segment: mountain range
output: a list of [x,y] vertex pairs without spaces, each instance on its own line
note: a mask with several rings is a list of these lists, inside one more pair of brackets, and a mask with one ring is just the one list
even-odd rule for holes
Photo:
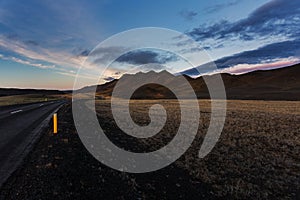
[[[300,100],[300,63],[292,66],[270,70],[265,70],[255,71],[240,75],[235,75],[224,73],[220,74],[223,80],[226,92],[227,99],[256,100]],[[121,80],[123,87],[127,90],[134,86],[132,83],[137,80],[148,80],[162,79],[167,83],[171,83],[180,89],[180,88],[184,88],[179,82],[179,76],[173,75],[166,71],[157,72],[151,71],[146,73],[128,74],[123,75],[120,79],[116,79],[101,85],[93,86],[88,86],[78,90],[83,93],[88,93],[96,91],[96,97],[99,99],[105,99],[110,98],[117,83]],[[131,98],[134,99],[172,99],[176,98],[173,92],[164,86],[157,84],[147,84],[135,90]],[[207,75],[196,78],[192,78],[187,75],[183,75],[193,88],[198,99],[209,99],[210,97],[204,79],[213,79],[216,74],[214,75]],[[25,94],[43,94],[47,95],[58,94],[69,94],[73,91],[46,90],[24,89],[0,89],[0,96],[20,95]],[[181,93],[185,94],[186,90],[182,89]]]
[[[260,70],[240,75],[233,75],[225,73],[220,74],[223,80],[226,92],[227,99],[258,100],[300,100],[300,63],[292,66],[270,70]],[[135,91],[132,96],[133,99],[172,99],[177,98],[170,90],[163,86],[156,84],[146,84]],[[192,78],[186,75],[183,75],[188,81],[193,88],[196,94],[199,99],[206,99],[210,98],[206,85],[203,78],[207,79],[214,78],[216,75],[207,75],[196,78]],[[142,73],[140,72],[134,75],[123,75],[120,79],[124,84],[127,81],[128,85],[130,80],[134,77],[138,79],[144,79],[150,77],[163,77],[167,81],[176,83],[178,77],[164,71],[158,73],[151,71],[147,73]],[[110,98],[113,90],[119,80],[116,79],[112,81],[97,86],[97,98]],[[95,91],[95,86],[90,86],[81,89],[82,92],[88,92]],[[176,87],[181,88],[180,84]],[[123,79],[127,79],[129,80],[122,80]]]

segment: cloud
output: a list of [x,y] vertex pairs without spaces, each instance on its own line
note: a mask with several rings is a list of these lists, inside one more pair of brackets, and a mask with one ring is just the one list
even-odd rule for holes
[[216,61],[215,62],[219,69],[220,68],[225,68],[230,67],[234,65],[247,63],[250,64],[256,64],[265,60],[270,60],[280,58],[285,58],[295,56],[299,56],[295,54],[295,50],[299,48],[300,46],[300,40],[289,40],[291,41],[287,41],[270,44],[260,48],[254,50],[246,51],[230,56],[222,58]]
[[[242,70],[242,66],[251,65],[261,64],[267,62],[285,59],[286,58],[293,58],[297,59],[300,58],[299,52],[295,51],[300,48],[300,40],[290,40],[288,41],[280,42],[266,45],[257,49],[253,50],[246,51],[219,59],[214,62],[219,69],[227,69],[236,66],[240,66],[239,70]],[[213,66],[212,63],[207,63],[196,68],[199,70],[194,69],[190,69],[183,72],[185,74],[196,76],[200,75],[202,73],[207,73],[213,70]],[[245,73],[247,70],[245,67]],[[284,63],[281,65],[284,66]]]
[[157,51],[143,50],[139,50],[135,51],[132,51],[125,54],[118,58],[116,61],[121,63],[125,62],[126,63],[140,65],[154,63],[160,64],[164,64],[171,61],[176,61],[177,59],[177,57],[172,54],[164,52]]
[[298,58],[290,57],[288,58],[276,59],[268,61],[269,62],[263,62],[256,64],[241,64],[235,65],[231,67],[222,69],[218,69],[211,72],[205,73],[206,75],[220,73],[228,73],[236,75],[244,74],[250,72],[260,70],[267,70],[285,67],[300,63],[300,59]]
[[111,64],[106,62],[110,61],[121,54],[125,51],[126,51],[125,47],[119,46],[110,46],[108,47],[99,47],[92,51],[89,55],[92,58],[94,58],[94,61],[92,61],[96,64],[104,64],[102,65]]
[[84,51],[80,52],[79,56],[82,56],[87,57],[89,55],[90,51],[91,50],[85,49],[87,50],[82,50]]
[[94,75],[88,74],[78,74],[72,71],[63,70],[59,69],[62,71],[56,71],[56,73],[62,75],[71,77],[76,78],[86,79],[94,81],[98,80],[99,77]]
[[[35,67],[42,69],[51,69],[55,73],[66,76],[73,77],[81,78],[84,84],[88,85],[92,81],[98,80],[99,76],[97,74],[97,66],[95,66],[87,61],[81,70],[81,74],[79,76],[74,72],[81,67],[86,58],[84,55],[85,54],[84,50],[80,52],[81,56],[75,55],[71,52],[55,49],[44,49],[41,45],[35,46],[30,45],[19,40],[11,40],[6,37],[0,36],[0,50],[4,50],[5,54],[5,59],[10,60],[14,62]],[[4,59],[4,55],[2,55],[0,59]]]
[[227,73],[237,75],[248,73],[253,71],[262,70],[269,70],[274,69],[291,66],[300,63],[300,58],[292,57],[288,57],[290,58],[282,58],[271,60],[265,61],[255,64],[246,64],[248,63],[241,64],[237,64],[227,68],[223,68],[217,69],[212,70],[212,63],[206,63],[208,64],[201,66],[203,67],[207,67],[207,69],[205,70],[201,70],[197,71],[196,69],[191,69],[184,72],[179,73],[181,74],[185,74],[195,78],[200,76],[217,74],[218,73]]
[[[36,41],[31,39],[29,40],[22,40],[20,36],[18,34],[14,33],[6,33],[8,34],[3,34],[4,36],[5,37],[10,40],[13,41],[23,43],[30,46],[37,46],[40,44]],[[0,23],[1,25],[1,21]]]
[[46,65],[41,63],[37,63],[26,60],[20,59],[21,58],[11,57],[6,57],[1,54],[0,53],[0,58],[4,60],[9,60],[22,64],[31,66],[36,67],[42,69],[54,69],[55,67],[55,65]]
[[96,2],[92,3],[77,1],[61,0],[59,4],[49,0],[42,1],[29,2],[25,4],[21,4],[17,1],[7,1],[1,4],[0,19],[1,25],[6,27],[4,28],[14,34],[21,36],[24,41],[29,40],[38,40],[45,48],[54,45],[59,45],[63,42],[72,45],[74,41],[78,43],[93,44],[100,39],[103,28],[101,25],[101,19],[97,18],[97,12],[90,12],[96,7],[104,2]]
[[[112,78],[117,79],[125,73],[136,73],[140,71],[146,71],[153,70],[158,71],[163,69],[167,69],[167,67],[163,65],[178,60],[177,56],[171,53],[165,51],[154,49],[142,49],[134,50],[130,51],[124,47],[120,46],[111,46],[105,47],[97,48],[89,54],[89,58],[94,65],[101,66],[109,66],[102,75],[104,77],[100,78],[105,81],[110,81]],[[113,63],[110,63],[112,59],[117,58]],[[127,52],[125,54],[122,52]]]
[[225,8],[233,6],[238,4],[243,0],[236,0],[228,3],[216,4],[216,5],[205,8],[205,10],[204,11],[209,14],[217,12]]
[[[36,46],[32,47],[33,46],[19,40],[12,40],[6,37],[0,36],[0,48],[4,48],[6,52],[13,52],[13,53],[24,57],[29,59],[38,61],[42,61],[55,64],[55,65],[59,65],[67,68],[69,67],[77,69],[80,67],[85,58],[85,57],[80,56],[82,57],[75,56],[71,53],[68,53],[68,52],[55,49],[46,49],[40,46]],[[86,68],[93,68],[93,66],[89,65],[85,65]]]
[[75,57],[87,57],[89,55],[90,51],[89,49],[81,47],[77,47],[75,48],[71,51],[72,55],[73,53]]
[[230,22],[225,20],[209,25],[205,24],[193,29],[187,33],[198,41],[202,41],[208,39],[222,40],[235,39],[237,38],[241,40],[247,41],[252,40],[256,40],[260,38],[266,38],[270,36],[284,36],[292,38],[298,37],[300,33],[299,27],[300,23],[300,1],[273,0],[269,2],[258,8],[247,17],[236,22]]
[[15,57],[12,57],[12,60],[15,62],[26,65],[32,66],[43,69],[54,69],[55,67],[55,65],[46,65],[39,63],[33,63],[29,61],[20,59]]
[[139,66],[139,69],[143,71],[147,71],[151,70],[156,71],[166,70],[168,69],[165,65],[154,63],[148,63],[150,64],[146,64]]
[[197,16],[198,13],[194,11],[188,10],[183,10],[179,12],[179,15],[185,19],[185,20],[189,21],[193,20],[195,16]]

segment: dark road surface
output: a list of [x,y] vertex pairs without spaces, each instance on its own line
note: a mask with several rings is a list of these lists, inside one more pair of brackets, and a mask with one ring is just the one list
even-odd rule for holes
[[34,143],[39,136],[42,129],[47,126],[52,113],[60,107],[66,101],[54,101],[50,102],[44,102],[24,105],[12,106],[0,107],[0,174],[0,188],[10,175],[15,170],[32,147]]

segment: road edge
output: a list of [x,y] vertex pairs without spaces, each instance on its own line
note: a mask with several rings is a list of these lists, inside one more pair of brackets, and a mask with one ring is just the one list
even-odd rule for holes
[[[10,170],[2,180],[0,180],[0,190],[6,183],[9,179],[23,164],[26,159],[26,158],[34,148],[36,143],[38,142],[38,139],[40,139],[42,135],[42,133],[44,133],[47,127],[48,127],[53,114],[57,112],[61,109],[64,104],[61,105],[53,111],[34,129],[33,130],[31,134],[32,137],[27,138],[27,140],[31,140],[26,144],[28,145],[24,145],[23,151],[20,154],[18,158],[13,166],[10,166]],[[1,199],[2,199],[1,195],[0,198]]]

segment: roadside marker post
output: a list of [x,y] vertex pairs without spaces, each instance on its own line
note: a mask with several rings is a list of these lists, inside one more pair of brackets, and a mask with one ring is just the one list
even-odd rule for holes
[[57,134],[57,126],[58,128],[57,123],[57,115],[56,112],[53,116],[53,133],[56,134]]

